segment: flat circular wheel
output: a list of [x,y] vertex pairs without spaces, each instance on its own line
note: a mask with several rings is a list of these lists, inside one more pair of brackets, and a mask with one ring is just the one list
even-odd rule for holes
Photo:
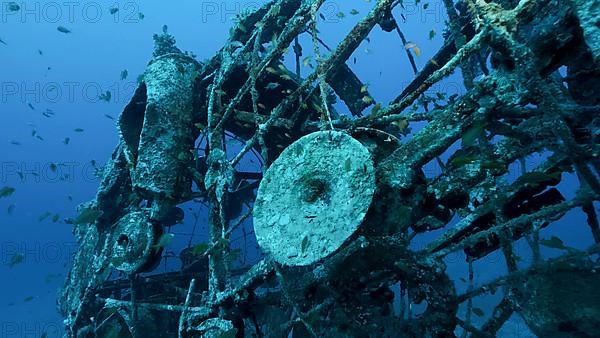
[[154,250],[153,245],[156,239],[156,235],[154,227],[146,213],[142,211],[138,211],[129,213],[120,219],[115,226],[115,236],[112,251],[111,264],[118,270],[130,274],[142,271],[149,263],[153,255]]
[[333,131],[321,131],[304,136],[284,150],[278,158],[267,171],[259,187],[254,208],[254,228],[259,245],[273,256],[276,261],[284,265],[293,266],[305,266],[327,257],[341,247],[358,228],[363,221],[372,200],[375,189],[375,172],[370,153],[361,143],[345,133]]

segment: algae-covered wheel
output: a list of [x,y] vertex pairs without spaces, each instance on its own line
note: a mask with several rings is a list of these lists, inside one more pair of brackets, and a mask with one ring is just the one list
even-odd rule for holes
[[152,264],[153,257],[156,255],[156,248],[154,244],[158,238],[156,228],[150,220],[146,212],[142,211],[136,211],[129,213],[121,218],[115,225],[114,239],[113,237],[111,263],[115,269],[130,274],[140,272]]
[[323,131],[306,135],[287,147],[267,171],[259,187],[254,208],[254,228],[259,245],[281,264],[291,266],[302,266],[309,265],[332,254],[342,246],[355,232],[363,221],[371,203],[375,189],[375,178],[373,162],[370,153],[361,143],[345,133],[334,131]]

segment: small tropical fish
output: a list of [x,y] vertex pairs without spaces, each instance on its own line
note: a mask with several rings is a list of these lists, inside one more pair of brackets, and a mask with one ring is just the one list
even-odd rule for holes
[[12,145],[20,146],[22,144],[19,142],[14,140],[12,141],[11,142]]
[[7,6],[8,11],[15,12],[20,10],[20,7],[16,2],[12,1],[8,3]]
[[104,114],[105,117],[111,120],[114,120],[114,116],[113,118],[112,116],[108,114]]
[[163,248],[171,244],[172,243],[175,236],[175,235],[171,233],[166,233],[168,234],[163,234],[158,240],[157,244],[156,244],[153,246],[157,249]]
[[344,13],[340,11],[340,12],[337,13],[336,16],[341,19],[344,18],[345,18],[345,14]]
[[349,13],[349,14],[354,15],[358,15],[359,13],[359,11],[355,9],[351,9]]
[[464,146],[469,146],[473,145],[475,141],[483,132],[483,125],[474,125],[462,135],[462,142]]
[[566,250],[571,249],[564,245],[563,241],[559,238],[555,236],[553,236],[549,239],[544,239],[540,240],[540,244],[547,247],[557,249]]
[[13,187],[5,186],[4,187],[0,189],[0,198],[9,197],[17,190]]
[[436,31],[437,30],[433,29],[429,32],[429,40],[432,40],[436,35]]
[[76,128],[75,127],[74,132],[80,132],[78,133],[83,132],[84,132],[84,129],[80,128]]
[[65,27],[63,26],[58,26],[57,29],[59,32],[67,34],[72,32],[71,31]]
[[453,158],[450,162],[453,166],[458,167],[459,167],[470,164],[478,160],[477,159],[476,157],[464,156],[460,156]]
[[70,140],[69,136],[68,138],[67,136],[63,141],[64,144],[67,145],[69,144]]
[[312,58],[311,56],[307,56],[303,58],[302,63],[304,67],[308,67],[313,68],[312,62]]
[[24,302],[28,302],[32,301],[35,297],[33,296],[28,296],[24,298]]
[[145,15],[141,12],[138,13],[138,17],[141,21],[142,20],[145,18]]
[[12,256],[10,262],[8,263],[8,267],[11,268],[12,268],[15,266],[24,262],[25,256],[21,253],[16,253],[16,254]]
[[279,84],[274,82],[271,82],[267,84],[265,88],[268,90],[273,90],[279,87],[280,86]]
[[46,284],[50,284],[54,279],[60,275],[61,274],[55,274],[57,275],[50,273],[45,277],[45,282]]
[[38,53],[41,57],[43,55],[43,51],[39,49],[38,48]]
[[365,104],[369,104],[373,103],[374,99],[367,95],[365,95],[362,99],[362,100]]
[[529,184],[534,185],[548,181],[557,179],[561,177],[561,173],[559,172],[548,173],[548,174],[540,172],[529,172],[524,174],[517,179],[517,183],[522,184]]
[[109,12],[112,16],[113,15],[119,11],[119,9],[115,7],[111,8],[110,7]]
[[103,101],[108,102],[111,100],[112,95],[110,91],[108,90],[107,89],[106,93],[101,94],[98,98]]
[[7,213],[10,215],[12,215],[16,206],[15,204],[10,204],[7,209]]
[[103,213],[102,211],[89,208],[87,208],[82,210],[82,211],[78,216],[73,222],[75,224],[86,224],[95,222],[97,218],[101,216]]
[[371,113],[374,114],[378,113],[381,110],[382,106],[380,103],[377,103],[372,109]]
[[207,251],[209,248],[209,244],[207,243],[202,243],[195,245],[192,249],[191,253],[195,256],[200,255]]
[[162,28],[162,32],[165,34],[169,33],[168,32],[168,27],[167,25],[163,25]]
[[493,161],[484,161],[481,165],[482,168],[485,169],[502,170],[506,169],[506,165],[501,162],[491,160]]
[[243,48],[244,46],[244,44],[242,42],[238,41],[232,41],[230,44],[230,46],[234,47],[235,49],[239,48]]
[[474,314],[479,317],[483,317],[485,314],[483,310],[479,308],[475,307],[473,308],[472,309],[473,314]]
[[128,76],[128,71],[129,70],[125,69],[121,71],[120,78],[121,80],[125,80]]
[[7,45],[7,43],[3,40],[0,38],[0,43],[1,43],[5,45]]
[[230,262],[234,261],[239,257],[241,253],[241,249],[236,249],[232,250],[228,253],[225,256],[225,260]]
[[421,51],[420,49],[416,44],[412,42],[409,42],[405,44],[405,49],[412,49],[412,50],[417,57],[420,57],[421,53]]
[[29,102],[27,102],[27,106],[32,110],[35,110],[35,107]]
[[408,126],[409,125],[408,120],[404,119],[400,119],[400,120],[393,121],[392,124],[399,128],[400,131],[405,131]]
[[41,222],[48,218],[51,214],[51,213],[47,211],[47,212],[44,213],[38,217],[38,222]]

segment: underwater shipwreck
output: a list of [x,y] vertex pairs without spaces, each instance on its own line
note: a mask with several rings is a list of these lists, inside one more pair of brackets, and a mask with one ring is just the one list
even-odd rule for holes
[[[542,1],[480,0],[444,1],[449,19],[444,34],[445,42],[423,69],[416,69],[411,48],[396,57],[413,65],[414,79],[389,105],[376,104],[348,59],[372,30],[379,29],[398,35],[399,43],[408,44],[393,11],[403,1],[373,0],[372,8],[333,49],[319,40],[318,11],[324,0],[274,0],[238,18],[225,45],[212,59],[202,62],[177,48],[175,38],[167,32],[154,36],[155,50],[136,92],[119,117],[120,140],[103,172],[103,178],[94,201],[81,205],[74,232],[80,245],[58,300],[68,337],[493,337],[514,312],[519,314],[533,333],[541,337],[600,337],[600,228],[595,204],[600,198],[600,2],[596,0]],[[152,273],[162,262],[171,229],[176,229],[185,203],[204,203],[208,209],[208,243],[192,242],[176,255],[182,267],[176,272]],[[577,207],[585,213],[588,222],[571,226],[586,227],[594,245],[582,251],[566,247],[559,238],[540,240],[539,231]],[[230,236],[244,221],[251,221],[261,254],[257,264],[232,266]],[[493,252],[502,254],[497,264],[507,271],[502,277],[475,286],[472,265]],[[440,101],[424,93],[459,68],[466,92]],[[467,292],[458,292],[443,259],[454,252],[464,252],[469,275]],[[487,294],[501,295],[501,300],[480,326],[472,318],[483,315],[471,301]],[[549,153],[537,167],[512,180],[505,179],[511,165],[521,165],[528,156]],[[513,243],[525,238],[534,255],[531,264],[521,268]],[[577,175],[579,185],[574,196],[565,196],[557,188],[566,173]],[[315,52],[315,67],[303,78],[298,71],[304,49]],[[253,173],[239,169],[250,153],[261,160],[261,169]],[[411,247],[414,237],[433,231],[436,237],[423,247]],[[423,167],[434,160],[443,170],[432,178],[424,174]],[[540,246],[559,248],[562,254],[552,258],[541,257]],[[289,49],[294,52],[296,69],[286,67],[281,59]],[[411,304],[427,304],[423,312],[413,314]],[[312,45],[300,44],[298,36],[309,35]],[[239,139],[241,146],[231,146],[226,140]],[[346,106],[347,114],[342,114],[335,104]],[[400,299],[399,311],[391,305]],[[415,122],[424,126],[413,131]]]

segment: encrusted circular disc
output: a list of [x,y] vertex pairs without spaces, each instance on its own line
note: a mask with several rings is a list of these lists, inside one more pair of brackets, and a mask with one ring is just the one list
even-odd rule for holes
[[118,270],[129,274],[139,272],[148,262],[152,255],[152,246],[155,241],[155,237],[154,228],[147,214],[142,211],[136,211],[123,216],[115,225],[114,235],[115,233],[114,242],[112,245],[112,251],[111,264]]
[[364,218],[371,203],[375,188],[375,179],[374,168],[369,151],[359,142],[343,132],[325,131],[310,134],[301,138],[284,150],[278,158],[267,171],[259,187],[254,208],[254,228],[259,245],[265,250],[271,253],[274,259],[282,264],[290,266],[303,266],[311,264],[333,253],[358,229]]

